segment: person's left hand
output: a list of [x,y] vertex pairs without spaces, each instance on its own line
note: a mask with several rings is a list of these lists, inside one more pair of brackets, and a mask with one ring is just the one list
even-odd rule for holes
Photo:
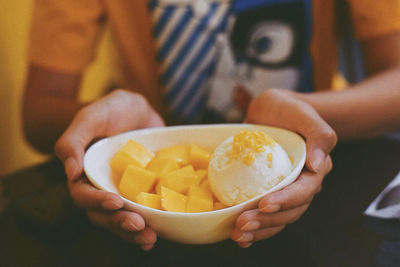
[[306,167],[302,172],[295,182],[281,190],[267,195],[260,200],[257,209],[249,210],[244,212],[237,218],[235,227],[231,234],[231,238],[244,248],[248,247],[254,242],[268,238],[280,232],[286,225],[294,222],[306,211],[312,200],[315,194],[321,190],[323,178],[332,169],[332,163],[329,153],[338,141],[335,133],[332,129],[318,114],[311,106],[294,98],[282,90],[273,89],[269,89],[252,101],[249,107],[246,121],[251,123],[264,124],[288,129],[298,133],[305,138],[307,148]]

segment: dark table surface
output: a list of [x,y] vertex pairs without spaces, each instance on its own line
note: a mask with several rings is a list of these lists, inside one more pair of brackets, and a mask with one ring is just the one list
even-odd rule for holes
[[43,164],[22,170],[1,179],[3,183],[3,195],[0,199],[0,266],[192,266],[400,266],[400,220],[381,220],[364,216],[363,212],[370,203],[400,170],[400,141],[381,139],[375,139],[338,144],[333,153],[334,170],[324,179],[323,190],[315,198],[307,212],[295,223],[287,227],[279,234],[267,240],[256,243],[248,249],[241,249],[233,242],[229,240],[215,244],[198,246],[178,244],[159,239],[153,250],[145,253],[135,246],[120,240],[109,232],[91,225],[82,211],[74,207],[69,197],[62,166],[56,159]]

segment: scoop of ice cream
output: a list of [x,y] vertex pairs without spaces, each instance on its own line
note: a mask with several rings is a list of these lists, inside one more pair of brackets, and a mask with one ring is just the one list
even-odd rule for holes
[[228,138],[224,141],[216,148],[211,157],[208,170],[210,186],[218,200],[226,205],[230,206],[238,204],[254,197],[268,190],[283,180],[292,170],[292,165],[288,155],[284,149],[268,135],[262,132],[246,131],[242,131],[237,134]]

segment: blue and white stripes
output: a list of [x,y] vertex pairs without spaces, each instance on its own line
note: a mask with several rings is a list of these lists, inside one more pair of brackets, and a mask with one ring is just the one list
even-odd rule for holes
[[207,92],[209,80],[214,71],[217,59],[217,34],[225,32],[230,9],[230,1],[200,0],[194,1],[162,0],[149,2],[152,14],[154,26],[153,31],[157,46],[157,58],[161,67],[160,81],[164,87],[164,101],[170,117],[178,122],[196,122],[204,110],[207,98]]

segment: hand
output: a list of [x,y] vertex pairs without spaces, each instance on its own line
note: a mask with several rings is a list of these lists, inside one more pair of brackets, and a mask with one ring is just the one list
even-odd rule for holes
[[266,239],[280,232],[287,224],[292,223],[301,217],[308,207],[315,194],[321,190],[324,176],[329,173],[332,167],[332,163],[329,153],[336,144],[337,140],[336,134],[333,130],[318,114],[311,106],[293,97],[291,93],[284,90],[269,89],[252,101],[249,107],[246,122],[275,126],[288,129],[298,133],[304,137],[306,141],[307,152],[306,161],[306,167],[295,182],[281,190],[267,195],[258,202],[258,209],[250,210],[243,212],[236,221],[235,227],[231,234],[231,238],[237,242],[242,247],[247,247],[256,241]]
[[156,233],[150,228],[145,226],[145,222],[139,214],[123,209],[123,200],[116,194],[94,188],[82,173],[83,167],[83,158],[85,150],[90,143],[99,138],[116,134],[133,129],[164,126],[164,122],[141,95],[123,90],[117,90],[82,109],[78,112],[69,126],[56,143],[55,152],[64,164],[71,196],[75,204],[85,210],[90,221],[96,225],[107,228],[125,240],[139,244],[145,250],[151,249],[156,241]]

